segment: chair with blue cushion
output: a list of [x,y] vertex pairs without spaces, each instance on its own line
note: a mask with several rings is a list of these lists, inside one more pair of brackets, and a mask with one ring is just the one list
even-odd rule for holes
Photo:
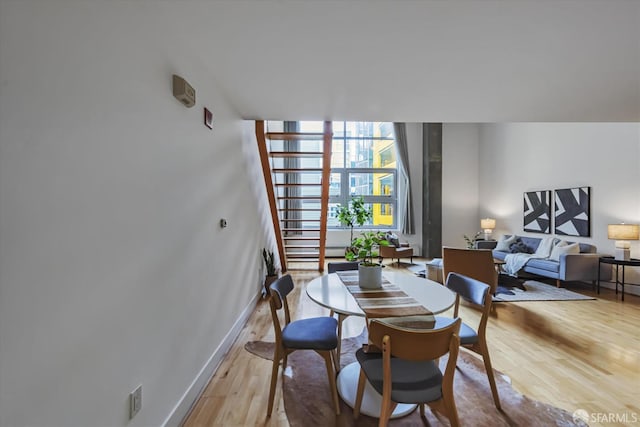
[[[329,274],[341,271],[349,271],[358,270],[359,261],[344,261],[342,262],[328,262],[327,265],[328,274]],[[338,371],[340,370],[341,342],[342,338],[342,322],[346,319],[347,315],[342,313],[338,313],[338,346],[335,355],[335,364]],[[331,310],[330,312],[330,316],[333,317],[335,311]]]
[[334,273],[340,271],[347,271],[358,270],[359,261],[347,261],[345,262],[328,262],[327,267],[328,273]]
[[[270,287],[270,305],[275,333],[275,344],[267,416],[271,417],[280,362],[283,361],[283,372],[286,367],[287,355],[297,350],[313,350],[321,356],[325,361],[331,392],[336,410],[336,414],[340,414],[339,403],[336,385],[336,371],[333,364],[332,355],[335,351],[338,343],[337,328],[337,321],[332,317],[320,317],[303,319],[292,321],[286,296],[295,288],[291,276],[287,274],[276,280]],[[281,322],[280,316],[282,312],[285,319]]]
[[[490,359],[486,336],[486,328],[491,307],[492,299],[490,292],[491,287],[487,284],[480,281],[464,275],[451,272],[447,277],[445,286],[456,293],[456,298],[453,315],[454,318],[458,317],[460,301],[462,298],[471,305],[481,310],[481,317],[477,328],[475,329],[463,322],[460,329],[460,345],[482,356],[491,390],[496,408],[501,409],[499,396]],[[436,317],[436,324],[445,320],[447,318]]]
[[[449,419],[451,426],[459,425],[453,390],[453,382],[460,341],[458,335],[461,319],[448,319],[447,324],[434,330],[434,316],[410,316],[394,318],[371,320],[369,327],[369,343],[379,348],[382,352],[359,350],[355,354],[361,368],[354,410],[355,419],[359,416],[366,380],[382,397],[379,426],[386,426],[393,411],[398,403],[418,404],[424,418],[424,403],[445,414]],[[447,364],[443,374],[438,365],[438,359],[448,353]],[[440,324],[446,323],[442,319]]]

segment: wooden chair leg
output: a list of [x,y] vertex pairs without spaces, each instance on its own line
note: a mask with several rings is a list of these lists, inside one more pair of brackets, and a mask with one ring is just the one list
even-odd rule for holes
[[335,364],[336,372],[339,372],[341,368],[340,362],[341,352],[342,330],[342,326],[343,322],[347,316],[343,314],[338,313],[338,330],[337,328],[338,341],[336,350],[335,355]]
[[499,410],[501,410],[501,405],[496,383],[489,355],[488,348],[485,343],[479,345],[481,353],[487,374],[488,379],[492,393],[495,406]]
[[340,406],[337,391],[335,372],[333,365],[331,351],[322,351],[324,352],[319,352],[325,361],[329,383],[336,412],[337,415],[340,415]]
[[365,385],[366,377],[362,369],[360,371],[358,383],[355,403],[353,408],[354,418],[355,419],[359,418],[360,411],[363,395]]
[[391,401],[390,396],[384,397],[383,395],[383,399],[381,405],[381,409],[379,421],[378,427],[387,427],[392,413],[397,405],[397,403]]
[[280,360],[281,356],[280,351],[276,348],[273,359],[272,366],[272,372],[269,395],[267,413],[267,417],[271,417],[273,406],[275,395],[275,391],[277,383],[279,367]]

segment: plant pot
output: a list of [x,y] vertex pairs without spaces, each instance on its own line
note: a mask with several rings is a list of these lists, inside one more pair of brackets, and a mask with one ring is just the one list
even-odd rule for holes
[[267,276],[265,277],[264,286],[265,293],[268,297],[270,294],[270,287],[273,282],[278,279],[278,275],[273,275],[271,276]]
[[382,266],[378,264],[374,266],[370,266],[360,263],[358,267],[359,267],[359,287],[367,289],[377,289],[382,287]]

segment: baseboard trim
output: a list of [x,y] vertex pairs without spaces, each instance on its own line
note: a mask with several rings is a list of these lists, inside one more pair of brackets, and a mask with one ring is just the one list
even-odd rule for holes
[[177,427],[181,426],[204,391],[206,386],[217,370],[225,356],[228,352],[250,317],[262,295],[257,294],[248,305],[205,364],[191,384],[185,392],[162,425],[164,427]]

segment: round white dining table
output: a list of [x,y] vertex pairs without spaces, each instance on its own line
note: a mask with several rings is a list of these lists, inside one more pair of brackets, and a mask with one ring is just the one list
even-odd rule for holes
[[[437,282],[400,272],[387,271],[382,274],[390,282],[397,285],[408,295],[412,297],[434,314],[442,313],[454,306],[456,294]],[[306,290],[307,295],[316,303],[331,310],[341,316],[366,316],[336,273],[331,273],[314,279],[308,283]],[[336,381],[339,395],[352,409],[355,404],[360,367],[358,362],[353,362],[340,370]],[[367,381],[361,406],[361,413],[374,417],[379,417],[382,398]],[[391,418],[398,418],[409,414],[416,408],[416,404],[397,404]]]

